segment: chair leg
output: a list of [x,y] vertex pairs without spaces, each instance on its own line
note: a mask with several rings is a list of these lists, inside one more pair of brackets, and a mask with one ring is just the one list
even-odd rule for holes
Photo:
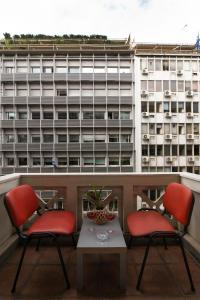
[[36,249],[34,250],[39,251],[40,243],[40,239],[39,237],[36,245]]
[[74,236],[74,234],[72,232],[71,239],[72,237],[72,242],[75,249],[76,249],[76,244]]
[[181,248],[184,261],[188,276],[190,282],[191,288],[192,291],[195,292],[195,288],[193,282],[191,274],[188,263],[184,248],[181,236],[179,239],[180,244],[180,248]]
[[167,250],[168,249],[167,244],[166,238],[164,236],[163,238],[163,242],[165,250]]
[[60,260],[61,266],[64,274],[65,282],[66,280],[67,289],[71,288],[70,287],[70,285],[68,277],[65,266],[63,258],[59,244],[56,237],[55,239],[54,237],[54,240],[58,253]]
[[13,293],[15,292],[16,286],[18,279],[21,269],[23,261],[26,251],[29,241],[29,240],[28,238],[25,242],[22,252],[22,253],[18,267],[15,277],[13,285],[11,291]]
[[138,279],[136,287],[137,290],[141,289],[140,288],[140,286],[144,270],[146,263],[146,262],[148,255],[151,242],[151,238],[149,238],[148,243],[146,247],[145,253],[142,264]]
[[131,235],[128,243],[128,249],[130,249],[132,244],[133,237]]

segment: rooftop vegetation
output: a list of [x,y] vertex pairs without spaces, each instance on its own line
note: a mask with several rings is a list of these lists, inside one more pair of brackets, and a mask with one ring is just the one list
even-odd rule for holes
[[0,40],[0,43],[7,46],[9,45],[24,44],[96,44],[124,44],[126,40],[112,40],[108,39],[106,35],[99,35],[95,34],[91,35],[77,35],[71,34],[55,35],[35,34],[37,35],[31,34],[17,34],[11,35],[11,34],[7,32],[3,34],[4,38]]

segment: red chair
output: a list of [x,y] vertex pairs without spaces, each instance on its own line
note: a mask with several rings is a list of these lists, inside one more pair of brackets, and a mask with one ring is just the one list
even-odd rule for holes
[[[194,203],[194,198],[191,190],[181,184],[177,183],[170,183],[167,187],[163,199],[164,213],[162,214],[155,210],[146,208],[129,214],[127,218],[127,223],[129,232],[131,236],[129,244],[129,249],[133,238],[148,238],[148,241],[140,272],[137,283],[136,289],[139,290],[141,281],[150,247],[154,239],[159,238],[163,239],[166,247],[166,238],[173,238],[177,241],[180,246],[182,253],[185,265],[189,279],[192,291],[196,291],[195,290],[193,282],[183,245],[182,238],[186,231],[189,224]],[[183,231],[177,231],[177,228],[175,229],[164,215],[164,214],[168,214],[168,216],[172,216],[178,222],[183,225]]]
[[62,235],[62,236],[71,235],[74,243],[73,234],[75,227],[75,216],[73,212],[61,210],[57,210],[47,211],[43,214],[38,216],[33,223],[26,232],[22,232],[21,228],[26,222],[35,212],[39,210],[39,202],[37,196],[30,185],[21,185],[9,191],[5,196],[5,205],[9,215],[12,223],[16,229],[18,235],[24,246],[21,257],[16,274],[11,292],[15,292],[17,282],[21,269],[26,250],[29,243],[32,239],[52,238],[54,242],[57,249],[65,279],[67,287],[68,289],[70,285],[64,263],[60,247],[58,241],[58,237]]

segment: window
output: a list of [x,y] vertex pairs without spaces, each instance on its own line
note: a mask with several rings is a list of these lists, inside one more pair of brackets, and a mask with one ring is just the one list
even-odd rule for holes
[[193,111],[194,113],[198,113],[199,111],[198,106],[198,102],[193,102]]
[[32,143],[40,143],[40,135],[32,135],[31,139],[32,137]]
[[148,83],[148,91],[150,92],[154,92],[154,81],[153,80],[149,80]]
[[93,67],[82,67],[82,73],[93,73]]
[[19,156],[18,161],[19,166],[27,166],[27,157],[20,157]]
[[179,79],[178,84],[178,92],[184,92],[184,81],[180,81]]
[[43,119],[53,119],[53,112],[43,112]]
[[156,85],[156,92],[161,92],[162,90],[162,81],[161,80],[157,80],[155,81]]
[[58,119],[67,119],[67,113],[65,112],[58,112]]
[[126,165],[130,165],[130,157],[122,157],[121,160],[121,164],[122,166]]
[[105,165],[105,157],[95,157],[95,164],[96,166],[100,166]]
[[164,102],[163,104],[164,112],[169,112],[169,102]]
[[93,119],[93,112],[83,112],[83,119]]
[[6,112],[6,119],[9,120],[14,120],[16,116],[15,112]]
[[163,145],[157,145],[157,156],[163,156]]
[[19,115],[19,119],[27,119],[27,112],[19,112],[18,117]]
[[142,145],[142,156],[148,156],[148,145]]
[[59,157],[58,160],[58,165],[61,166],[66,166],[67,164],[67,157]]
[[14,143],[15,139],[14,138],[14,134],[8,134],[6,135],[5,136],[5,143]]
[[176,113],[177,111],[177,102],[173,101],[171,103],[171,111],[172,113]]
[[105,67],[94,67],[94,73],[105,73]]
[[70,134],[69,137],[69,142],[72,143],[79,143],[79,135],[77,134]]
[[130,143],[131,139],[131,135],[129,134],[121,134],[121,143]]
[[150,71],[154,71],[154,60],[152,59],[148,59],[148,70]]
[[5,70],[6,73],[14,73],[14,67],[6,67]]
[[83,135],[82,140],[83,138],[83,143],[92,143],[94,139],[94,136],[92,135]]
[[27,67],[17,67],[17,72],[20,73],[27,73]]
[[67,141],[67,135],[65,134],[58,134],[58,143],[66,143]]
[[36,112],[32,112],[32,119],[40,119],[40,112],[34,111]]
[[9,166],[14,166],[14,158],[13,157],[9,157],[7,158],[6,159],[6,165]]
[[109,166],[118,166],[119,164],[119,158],[117,157],[109,157]]
[[108,112],[108,119],[119,119],[119,112]]
[[50,157],[44,157],[44,166],[52,166],[52,158]]
[[51,134],[44,134],[43,137],[43,142],[46,143],[53,143],[53,135]]
[[109,134],[109,142],[111,143],[115,142],[119,142],[119,134]]
[[172,156],[177,156],[178,154],[178,146],[176,145],[172,145]]
[[27,134],[18,134],[18,143],[27,143]]
[[78,166],[80,163],[79,157],[69,157],[69,166]]
[[163,71],[169,71],[169,60],[164,60],[162,61],[163,65]]
[[120,70],[119,70],[121,74],[124,73],[130,73],[130,67],[120,67]]
[[104,135],[95,135],[95,141],[96,143],[100,143],[105,142],[106,138],[106,136]]
[[122,120],[126,120],[130,119],[130,112],[126,112],[122,111],[120,113],[120,117]]
[[41,165],[41,161],[40,157],[33,157],[32,160],[32,166],[40,166]]
[[67,96],[67,90],[65,89],[58,89],[57,92],[57,96]]
[[156,59],[155,62],[155,70],[157,71],[161,71],[161,60],[160,59]]
[[43,73],[53,73],[53,67],[43,67]]
[[96,110],[95,115],[95,119],[104,119],[105,113],[103,112],[98,112],[100,111],[97,112]]
[[36,74],[40,73],[40,67],[31,67],[31,73],[38,73]]
[[56,73],[67,73],[67,68],[65,67],[56,67]]
[[184,102],[178,102],[178,112],[180,113],[184,112]]
[[155,150],[155,145],[149,145],[149,152],[150,156],[155,156],[156,154],[156,150],[155,152],[156,148]]
[[79,119],[79,112],[69,112],[69,119]]
[[69,73],[79,73],[80,72],[80,68],[78,67],[69,67]]
[[116,67],[107,67],[107,73],[118,73],[118,68]]
[[83,158],[83,163],[84,167],[85,165],[90,166],[94,164],[94,159],[91,157],[86,157],[88,158]]
[[185,91],[191,91],[191,81],[185,81]]

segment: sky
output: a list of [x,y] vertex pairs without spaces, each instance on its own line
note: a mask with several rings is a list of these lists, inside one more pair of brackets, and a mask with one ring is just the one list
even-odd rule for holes
[[7,1],[1,1],[0,10],[1,10],[0,27],[0,38],[3,38],[3,33],[7,32],[12,35],[26,33],[38,34],[39,33],[52,35],[73,34],[102,34],[114,39],[126,38],[131,34],[131,40],[137,42],[170,43],[185,44],[195,44],[200,27],[200,0],[11,0]]

